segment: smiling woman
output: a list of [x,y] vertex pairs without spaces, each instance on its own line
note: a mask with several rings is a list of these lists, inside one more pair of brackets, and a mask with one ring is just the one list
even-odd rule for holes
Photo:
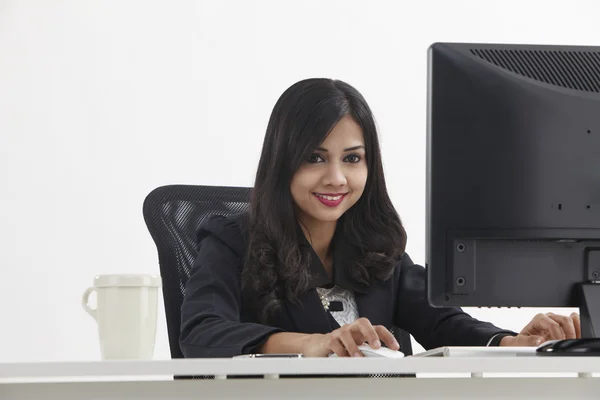
[[[407,236],[387,193],[376,127],[371,110],[362,95],[353,87],[344,82],[326,79],[308,79],[296,83],[284,92],[274,107],[265,137],[254,188],[249,225],[249,247],[242,282],[246,297],[254,302],[254,308],[261,310],[260,318],[265,324],[281,307],[281,301],[286,299],[294,303],[308,287],[311,272],[307,267],[315,252],[329,277],[333,277],[333,248],[330,244],[339,224],[348,240],[360,249],[361,256],[346,267],[359,282],[370,284],[377,280],[386,280],[393,272],[394,265],[404,251]],[[311,249],[301,247],[303,236],[308,240]]]

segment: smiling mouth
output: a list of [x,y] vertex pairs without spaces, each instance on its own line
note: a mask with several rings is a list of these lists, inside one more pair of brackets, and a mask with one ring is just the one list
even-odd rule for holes
[[339,205],[343,200],[348,193],[325,194],[317,193],[313,193],[314,196],[323,204],[329,207],[335,207]]
[[328,195],[317,193],[312,193],[316,196],[330,201],[336,201],[340,199],[348,193],[342,194],[326,194]]

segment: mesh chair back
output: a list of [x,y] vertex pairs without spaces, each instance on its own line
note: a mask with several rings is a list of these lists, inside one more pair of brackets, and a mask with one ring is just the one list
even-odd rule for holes
[[[160,272],[163,283],[163,294],[170,349],[172,358],[183,358],[179,343],[181,313],[180,312],[186,285],[193,264],[197,255],[197,230],[206,219],[213,215],[222,215],[227,216],[242,213],[248,209],[251,188],[239,187],[199,186],[185,185],[170,185],[157,188],[146,197],[143,206],[143,215],[149,231],[157,247]],[[402,352],[406,355],[412,354],[410,335],[404,331],[394,327],[393,332],[400,345]]]
[[146,224],[157,247],[161,277],[163,282],[163,294],[170,349],[172,358],[184,358],[179,346],[181,308],[186,285],[192,266],[197,255],[197,245],[196,236],[198,227],[209,217],[216,214],[227,216],[244,212],[247,208],[251,189],[242,187],[193,186],[189,185],[171,185],[157,188],[146,197],[143,207],[143,213]]

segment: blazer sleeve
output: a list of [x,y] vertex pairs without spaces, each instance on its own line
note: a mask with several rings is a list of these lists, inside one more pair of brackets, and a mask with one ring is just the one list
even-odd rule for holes
[[263,344],[270,335],[282,330],[277,328],[250,322],[240,321],[241,307],[241,280],[242,258],[215,235],[209,235],[202,240],[197,258],[190,274],[181,310],[181,323],[180,348],[186,358],[227,357],[252,353],[255,348]]
[[490,323],[477,320],[466,313],[462,309],[454,307],[438,308],[430,305],[427,298],[426,281],[426,269],[419,265],[414,264],[408,255],[404,254],[401,260],[398,293],[395,317],[395,324],[414,336],[417,341],[427,350],[444,346],[487,346],[494,337],[492,344],[497,345],[502,337],[509,335],[516,335],[515,332],[499,328]]

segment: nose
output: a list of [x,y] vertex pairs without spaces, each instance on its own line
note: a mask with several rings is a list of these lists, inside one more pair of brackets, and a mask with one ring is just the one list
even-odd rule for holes
[[344,186],[348,183],[342,166],[338,163],[332,163],[328,165],[327,171],[324,178],[324,184],[330,186],[338,187],[340,186]]

